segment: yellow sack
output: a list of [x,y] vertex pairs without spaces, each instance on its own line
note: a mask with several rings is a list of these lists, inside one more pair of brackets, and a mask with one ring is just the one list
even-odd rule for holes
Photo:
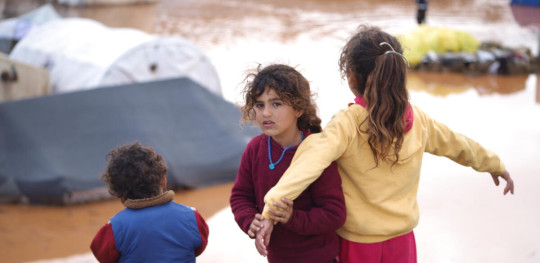
[[477,51],[480,43],[473,35],[467,32],[445,28],[430,27],[421,24],[418,28],[407,34],[398,36],[399,39],[404,49],[404,55],[413,67],[418,65],[426,54],[430,51],[440,54],[448,52],[463,52],[473,53]]

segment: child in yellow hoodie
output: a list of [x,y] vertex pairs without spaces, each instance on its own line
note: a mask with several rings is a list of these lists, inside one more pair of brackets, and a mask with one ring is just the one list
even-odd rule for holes
[[361,26],[343,48],[339,62],[342,76],[347,78],[350,89],[355,96],[355,103],[337,113],[321,133],[309,136],[299,147],[290,166],[277,184],[265,195],[264,226],[257,236],[257,242],[262,243],[270,238],[273,224],[270,220],[269,208],[274,208],[281,198],[294,199],[315,180],[332,161],[337,162],[346,202],[347,218],[345,223],[337,232],[342,239],[340,258],[342,262],[416,262],[416,248],[413,229],[418,223],[419,214],[417,196],[422,160],[424,152],[446,157],[462,165],[471,167],[479,172],[489,172],[498,186],[500,176],[507,182],[503,194],[514,191],[513,180],[498,156],[471,139],[454,132],[443,124],[433,119],[416,107],[411,105],[406,87],[407,60],[402,54],[402,47],[396,38],[375,27]]

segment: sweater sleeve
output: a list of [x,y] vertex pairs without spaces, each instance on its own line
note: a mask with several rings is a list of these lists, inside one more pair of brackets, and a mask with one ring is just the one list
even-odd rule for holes
[[351,111],[343,110],[335,115],[322,132],[308,136],[300,145],[289,167],[277,184],[266,194],[264,200],[266,204],[263,211],[263,215],[266,219],[270,219],[268,209],[273,207],[273,203],[278,202],[283,197],[293,200],[297,198],[304,190],[320,176],[324,169],[337,159],[344,153],[353,137],[356,135],[356,125],[354,120],[355,114]]
[[432,119],[424,113],[421,113],[425,120],[428,131],[428,136],[425,151],[438,156],[444,156],[462,165],[470,167],[479,172],[492,172],[498,174],[502,174],[506,169],[504,165],[497,154],[485,148],[475,141],[461,134],[454,132],[443,124]]
[[242,156],[236,179],[231,192],[230,201],[231,208],[234,215],[235,220],[241,229],[247,234],[250,225],[258,212],[256,204],[256,200],[254,187],[254,183],[251,176],[252,172],[251,169],[251,157],[249,144]]
[[98,232],[94,238],[90,246],[92,252],[98,261],[102,263],[117,262],[120,257],[120,255],[116,248],[112,226],[110,223],[105,224]]
[[196,256],[198,256],[202,254],[206,247],[208,243],[209,229],[207,224],[204,219],[197,210],[194,210],[201,239],[202,242],[200,246],[195,250]]
[[334,162],[325,170],[319,178],[308,188],[312,194],[314,205],[312,208],[306,211],[297,209],[293,210],[293,214],[291,218],[283,227],[302,235],[315,235],[333,232],[345,223],[346,215],[346,211],[344,197],[341,184],[341,178],[338,172],[336,163]]

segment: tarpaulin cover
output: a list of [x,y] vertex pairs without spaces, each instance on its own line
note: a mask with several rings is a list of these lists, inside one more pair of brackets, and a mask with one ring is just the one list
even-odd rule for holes
[[62,199],[75,192],[106,186],[98,177],[105,169],[107,152],[117,146],[138,141],[143,145],[151,146],[166,159],[169,167],[168,180],[171,185],[187,187],[200,187],[225,182],[234,181],[241,155],[248,141],[259,132],[257,128],[240,125],[240,112],[238,108],[187,78],[173,79],[53,95],[40,98],[0,103],[0,199],[24,196],[37,203],[62,203]]

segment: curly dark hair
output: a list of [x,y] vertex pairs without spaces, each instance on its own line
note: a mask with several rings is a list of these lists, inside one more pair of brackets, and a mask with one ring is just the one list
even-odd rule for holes
[[[366,132],[369,136],[368,142],[375,160],[376,168],[380,160],[389,161],[393,155],[393,164],[397,164],[399,157],[399,152],[402,146],[404,135],[405,123],[402,121],[409,103],[409,97],[406,87],[406,65],[401,54],[403,53],[402,46],[396,38],[376,27],[361,25],[356,33],[351,37],[343,48],[340,56],[339,63],[342,78],[353,76],[356,80],[356,86],[350,88],[355,90],[356,94],[364,97],[369,115],[364,121],[368,123]],[[382,42],[388,43],[397,53],[386,53],[392,49]]]
[[267,88],[273,89],[284,103],[291,106],[297,111],[304,111],[303,115],[298,118],[297,127],[301,130],[309,130],[314,133],[321,132],[321,120],[317,115],[317,109],[316,105],[312,99],[309,82],[294,68],[290,66],[282,64],[273,64],[262,68],[260,64],[254,73],[249,73],[245,79],[246,84],[243,92],[245,101],[245,105],[241,108],[243,117],[243,123],[255,120],[255,113],[254,108],[257,98],[263,94]]
[[143,146],[138,142],[132,144],[124,145],[109,151],[107,155],[108,164],[105,172],[101,175],[101,179],[107,183],[109,192],[112,195],[118,197],[123,200],[130,199],[138,199],[149,198],[158,195],[162,190],[162,180],[167,175],[168,167],[165,161],[153,148]]

